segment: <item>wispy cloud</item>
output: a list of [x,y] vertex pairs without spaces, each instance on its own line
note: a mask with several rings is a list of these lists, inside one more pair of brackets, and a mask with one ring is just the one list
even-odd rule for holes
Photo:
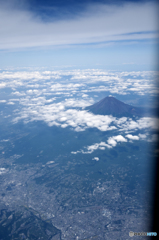
[[77,14],[75,18],[71,19],[70,18],[63,20],[44,22],[36,15],[24,8],[22,9],[15,7],[12,9],[1,4],[0,11],[0,33],[1,37],[0,42],[0,49],[22,48],[35,47],[65,45],[89,43],[96,43],[110,41],[135,40],[148,39],[156,38],[156,33],[157,27],[156,20],[156,7],[154,2],[138,3],[131,3],[133,2],[122,5],[110,5],[102,4],[88,5],[87,9],[81,13]]

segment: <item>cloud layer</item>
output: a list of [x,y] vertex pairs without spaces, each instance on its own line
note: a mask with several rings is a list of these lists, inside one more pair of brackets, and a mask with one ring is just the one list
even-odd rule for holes
[[[121,133],[126,132],[131,139],[130,133],[143,129],[154,129],[158,128],[157,119],[148,117],[144,117],[139,119],[133,119],[125,117],[121,118],[117,118],[110,116],[95,115],[83,109],[95,102],[96,95],[92,95],[105,91],[111,93],[119,93],[123,95],[130,94],[136,92],[137,95],[148,94],[154,95],[158,91],[151,78],[157,77],[157,72],[107,72],[97,69],[87,70],[59,71],[21,71],[6,71],[0,72],[0,87],[4,90],[9,88],[11,92],[9,96],[7,94],[6,99],[0,99],[0,104],[11,106],[15,108],[13,112],[13,122],[16,123],[21,120],[25,122],[36,121],[38,120],[46,122],[49,126],[59,126],[63,128],[70,127],[76,131],[83,131],[88,128],[96,128],[101,131],[117,131]],[[118,137],[109,139],[110,146],[114,145],[115,146],[118,141],[126,141],[120,134]]]
[[22,92],[15,91],[13,94],[21,96],[24,95],[34,95],[38,96],[42,94],[51,94],[56,93],[56,95],[61,94],[67,95],[68,94],[75,94],[79,89],[83,97],[87,97],[87,94],[93,92],[96,94],[100,92],[109,92],[113,94],[120,94],[125,95],[134,93],[140,95],[151,94],[151,95],[159,93],[159,91],[155,83],[158,81],[158,72],[152,71],[125,72],[110,72],[104,71],[97,69],[80,70],[76,70],[68,71],[12,71],[6,71],[0,72],[0,88],[4,88],[8,87],[14,89],[20,87],[27,88],[27,92],[21,91]]

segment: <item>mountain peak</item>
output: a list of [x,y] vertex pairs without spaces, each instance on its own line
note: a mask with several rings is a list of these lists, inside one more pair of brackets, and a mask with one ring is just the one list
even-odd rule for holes
[[123,102],[110,95],[111,96],[108,96],[96,103],[86,108],[86,109],[95,114],[106,115],[112,115],[118,117],[127,116],[125,117],[130,117],[135,115],[136,116],[143,116],[144,112],[144,111],[142,108],[134,107],[130,105],[126,104]]

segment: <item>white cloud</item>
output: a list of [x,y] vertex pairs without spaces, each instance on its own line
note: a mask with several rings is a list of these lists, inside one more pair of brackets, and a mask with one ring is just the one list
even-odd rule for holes
[[[139,134],[139,136],[130,134],[127,134],[125,139],[122,135],[113,136],[108,138],[107,143],[105,142],[95,143],[89,146],[84,147],[84,151],[83,149],[75,151],[70,152],[73,154],[83,153],[81,154],[90,154],[97,150],[101,150],[110,149],[118,144],[118,142],[127,142],[127,138],[131,140],[132,140],[146,139],[147,135],[148,134]],[[149,142],[156,141],[158,140],[158,136],[157,134],[153,134],[151,138],[148,139]],[[100,159],[96,157],[95,157],[91,160],[95,160],[97,161]],[[129,141],[131,142],[133,141]]]
[[[78,110],[73,107],[84,107],[90,105],[93,99],[86,100],[81,99],[65,99],[65,101],[54,103],[52,102],[57,98],[53,98],[46,100],[45,97],[39,97],[31,98],[28,96],[20,99],[19,102],[23,107],[21,111],[19,112],[17,117],[15,117],[14,122],[21,120],[28,122],[29,121],[41,120],[46,122],[49,126],[58,125],[64,128],[68,126],[72,127],[76,131],[82,131],[88,128],[96,128],[102,131],[118,130],[119,131],[134,131],[139,129],[143,129],[150,128],[157,129],[157,124],[158,119],[154,118],[147,117],[141,118],[135,121],[130,118],[129,119],[125,117],[121,118],[116,118],[111,116],[105,115],[106,116],[100,115],[95,115],[91,113],[84,110]],[[113,144],[117,141],[127,141],[120,134],[109,141]]]
[[2,82],[0,84],[0,88],[5,88],[6,87],[6,83]]
[[45,164],[49,165],[54,163],[54,161],[49,161]]
[[[82,97],[88,99],[88,95],[85,93],[92,92],[102,92],[107,91],[111,93],[117,93],[122,95],[131,94],[134,90],[138,95],[149,93],[152,95],[156,93],[158,90],[155,83],[155,79],[157,79],[157,72],[129,72],[131,73],[123,72],[108,72],[96,69],[79,70],[65,71],[47,71],[47,75],[45,72],[39,71],[25,72],[27,71],[18,72],[4,71],[0,73],[0,87],[3,88],[7,87],[15,89],[14,90],[13,94],[21,96],[27,94],[34,94],[34,93],[38,95],[42,94],[47,95],[53,94],[60,95],[65,95],[70,96],[79,92]],[[23,86],[26,87],[28,92],[21,91],[20,93],[18,88]],[[63,77],[69,76],[69,81],[70,82],[63,81]],[[129,78],[125,80],[125,76],[129,74]],[[154,81],[151,81],[153,77]],[[140,77],[139,79],[135,77]],[[142,76],[144,77],[142,80]]]
[[99,158],[98,157],[94,157],[93,159],[92,157],[92,160],[99,161]]
[[105,150],[105,147],[110,149],[111,147],[112,149],[112,146],[104,142],[99,142],[101,143],[96,143],[92,145],[85,147],[83,148],[87,150],[79,150],[75,152],[73,151],[70,153],[74,154],[81,153],[86,154],[90,154],[94,152],[96,150],[100,149],[101,150]]
[[[77,151],[73,151],[70,153],[74,154],[81,153],[86,154],[90,154],[94,152],[96,150],[105,150],[107,148],[109,149],[116,146],[118,142],[127,142],[127,138],[126,140],[122,135],[116,135],[118,136],[113,136],[108,138],[107,143],[105,142],[96,143],[89,146],[84,147],[85,150],[82,149]],[[132,135],[130,136],[126,136],[130,138],[131,136],[133,137]],[[137,138],[132,138],[135,140]],[[137,137],[136,135],[135,137]]]
[[20,96],[24,96],[27,95],[23,92],[19,93],[21,92],[17,91],[16,92],[12,92],[13,95]]
[[[155,79],[157,80],[158,79],[157,72],[150,72],[146,71],[140,72],[116,72],[118,73],[107,72],[101,71],[97,69],[92,71],[88,70],[78,71],[73,72],[73,76],[72,79],[81,80],[85,83],[99,83],[98,86],[91,86],[86,88],[88,89],[83,89],[82,91],[83,93],[92,92],[102,92],[107,91],[111,93],[117,93],[122,95],[131,94],[133,90],[134,91],[139,95],[144,95],[148,93],[154,94],[159,91],[156,88]],[[133,78],[124,79],[127,75],[132,77]],[[140,78],[135,78],[137,77],[142,77]],[[151,80],[153,79],[154,81]]]
[[18,72],[19,71],[15,72],[12,72],[4,71],[0,73],[0,79],[9,79],[22,80],[37,79],[35,80],[44,79],[49,79],[52,77],[44,75],[38,71],[28,72],[24,71]]
[[93,104],[94,102],[94,100],[92,99],[82,100],[84,99],[74,99],[70,98],[68,99],[64,99],[66,100],[62,103],[66,106],[64,107],[80,107],[84,108],[88,106]]
[[159,119],[154,117],[153,118],[149,117],[143,117],[145,118],[141,118],[136,122],[138,123],[138,127],[139,129],[146,128],[152,128],[156,130],[158,130],[159,126]]
[[8,170],[4,168],[0,168],[0,175],[6,173],[7,171]]
[[109,144],[113,146],[113,147],[117,145],[117,142],[113,139],[115,138],[111,137],[107,140],[108,144]]
[[8,142],[10,140],[8,139],[5,139],[1,140],[1,142]]
[[[117,128],[114,126],[110,126],[110,125],[115,119],[114,117],[110,116],[95,115],[84,110],[80,111],[81,110],[71,109],[66,110],[65,108],[67,105],[67,100],[65,106],[65,102],[53,103],[47,105],[39,104],[38,103],[34,104],[32,102],[31,103],[29,97],[28,99],[23,100],[23,105],[26,105],[25,106],[21,112],[19,112],[19,116],[14,119],[14,123],[20,120],[28,121],[41,120],[45,121],[49,126],[66,124],[71,127],[74,128],[75,131],[79,131],[84,130],[87,128],[97,128],[102,131],[107,131],[112,130]],[[61,126],[66,128],[66,125]]]
[[82,94],[83,99],[84,98],[87,98],[89,96],[86,94]]
[[71,154],[76,154],[81,152],[79,151],[75,151],[77,152],[73,151],[72,150]]
[[[63,128],[70,127],[76,131],[83,131],[88,128],[96,128],[101,131],[106,131],[115,130],[129,133],[138,130],[151,128],[158,129],[158,119],[156,118],[144,117],[137,120],[133,120],[125,117],[117,118],[110,116],[95,115],[87,111],[80,109],[94,103],[94,99],[82,92],[87,91],[95,91],[98,84],[101,89],[107,88],[109,92],[113,91],[117,88],[119,92],[123,94],[124,92],[129,93],[129,87],[132,85],[142,88],[142,91],[150,91],[155,88],[155,84],[152,86],[152,77],[158,76],[156,72],[108,72],[96,69],[85,69],[87,70],[55,71],[41,71],[25,72],[5,71],[0,74],[0,83],[5,82],[5,87],[11,87],[13,91],[12,96],[18,96],[17,102],[19,101],[20,110],[15,113],[14,123],[20,120],[26,121],[24,122],[39,120],[45,121],[50,126],[56,125]],[[120,135],[108,140],[115,145],[117,141],[127,141]],[[16,104],[14,97],[6,104]],[[65,95],[65,100],[59,100]],[[100,146],[101,150],[105,147],[104,146]],[[1,100],[4,104],[6,100]],[[126,75],[130,78],[125,79]],[[66,82],[66,76],[68,77]],[[74,97],[68,97],[74,95]],[[78,110],[74,108],[79,108]]]
[[[122,40],[139,39],[147,39],[156,37],[153,31],[157,30],[156,17],[157,16],[156,5],[152,2],[148,2],[144,3],[127,3],[120,5],[93,4],[89,5],[83,13],[76,15],[76,18],[67,19],[49,22],[43,22],[34,14],[24,9],[8,8],[1,4],[0,13],[0,23],[1,27],[0,32],[1,37],[0,44],[0,49],[18,48],[27,47],[34,47],[56,45],[79,44],[84,43]],[[145,32],[142,34],[135,34],[136,32]],[[152,32],[148,34],[149,30]]]
[[143,117],[139,119],[135,121],[136,120],[128,119],[122,124],[119,122],[117,121],[121,121],[117,119],[116,122],[117,125],[120,129],[120,131],[129,131],[133,130],[132,131],[140,129],[140,130],[143,129],[150,128],[154,129],[158,129],[158,118],[150,117]]
[[126,137],[132,140],[139,140],[139,136],[128,134],[127,133]]
[[140,139],[146,139],[147,138],[147,134],[140,134],[138,135]]
[[121,135],[117,135],[119,136],[115,136],[112,138],[118,142],[127,142],[127,140]]
[[14,105],[16,103],[12,102],[9,102],[6,104],[10,105]]

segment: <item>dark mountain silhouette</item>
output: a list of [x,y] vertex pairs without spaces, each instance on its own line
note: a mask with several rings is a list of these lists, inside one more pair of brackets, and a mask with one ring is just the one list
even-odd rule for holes
[[111,96],[109,96],[90,106],[85,108],[87,110],[95,114],[106,115],[112,115],[118,117],[126,116],[127,117],[137,116],[141,117],[144,116],[148,116],[152,115],[148,109],[144,108],[135,107],[124,103],[125,102],[120,101],[115,98]]

